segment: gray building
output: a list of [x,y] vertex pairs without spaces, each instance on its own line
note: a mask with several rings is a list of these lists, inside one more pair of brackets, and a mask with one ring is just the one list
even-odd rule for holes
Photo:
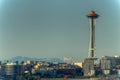
[[100,64],[102,65],[100,65],[102,70],[109,70],[114,66],[112,64],[114,63],[115,64],[113,59],[114,58],[109,56],[105,56],[100,59]]
[[103,56],[100,60],[100,66],[104,74],[110,74],[110,73],[112,70],[113,69],[118,65],[120,65],[120,57],[118,56]]
[[97,58],[88,58],[84,59],[83,69],[84,71],[84,76],[91,76],[95,75],[95,70],[96,72],[94,65],[94,63]]
[[13,63],[6,63],[8,64],[3,64],[2,67],[2,72],[6,79],[9,80],[11,78],[15,78],[16,76],[21,74],[21,65]]

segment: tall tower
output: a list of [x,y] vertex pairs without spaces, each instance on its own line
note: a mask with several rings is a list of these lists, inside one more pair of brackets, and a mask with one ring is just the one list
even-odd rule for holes
[[89,18],[90,22],[90,43],[89,47],[88,58],[85,58],[84,61],[84,66],[83,64],[84,68],[83,66],[84,73],[84,76],[91,76],[95,75],[96,70],[94,66],[95,64],[95,60],[97,60],[95,50],[95,19],[99,17],[98,16],[94,11],[90,11],[88,15],[86,16]]
[[88,15],[87,16],[89,20],[90,24],[90,41],[89,48],[88,57],[91,58],[96,58],[96,54],[95,49],[96,51],[95,46],[95,19],[98,18],[98,13],[97,15],[94,11],[90,11]]

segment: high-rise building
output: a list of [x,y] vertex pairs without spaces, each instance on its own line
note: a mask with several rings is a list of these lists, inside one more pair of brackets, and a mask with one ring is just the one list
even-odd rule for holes
[[83,68],[84,72],[84,76],[93,76],[95,73],[94,63],[94,59],[92,58],[85,58],[84,61],[84,65],[83,63],[84,67]]
[[119,67],[120,63],[120,56],[103,56],[100,60],[100,66],[103,72],[103,73],[107,75],[107,74],[111,74],[111,71],[117,67],[117,64]]
[[16,78],[16,76],[21,74],[21,65],[14,63],[6,63],[8,64],[3,64],[2,67],[2,72],[4,75],[6,79],[7,80],[9,80],[11,78]]

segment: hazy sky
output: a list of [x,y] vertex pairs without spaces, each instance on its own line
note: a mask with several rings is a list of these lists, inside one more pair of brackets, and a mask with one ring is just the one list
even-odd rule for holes
[[44,57],[49,58],[56,57],[60,58],[69,57],[73,57],[75,61],[76,60],[83,60],[88,55],[89,41],[89,24],[88,20],[86,16],[89,12],[89,11],[93,10],[98,14],[101,16],[96,20],[95,34],[96,44],[96,51],[97,57],[101,57],[104,55],[120,55],[120,4],[120,0],[0,0],[0,60],[4,59],[8,59],[15,56],[24,56],[42,58]]

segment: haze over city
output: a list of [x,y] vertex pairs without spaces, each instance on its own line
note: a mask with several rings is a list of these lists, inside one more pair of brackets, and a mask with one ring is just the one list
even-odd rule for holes
[[56,57],[61,58],[68,57],[72,57],[77,61],[83,60],[88,55],[89,41],[89,22],[87,17],[86,16],[89,12],[89,11],[93,10],[98,14],[101,16],[96,20],[95,30],[95,34],[96,52],[98,58],[105,55],[120,55],[120,14],[120,0],[67,0],[28,0],[30,1],[24,0],[0,0],[0,56],[1,56],[0,60],[7,59],[8,59],[15,56],[24,56],[42,58],[44,57],[49,58]]

